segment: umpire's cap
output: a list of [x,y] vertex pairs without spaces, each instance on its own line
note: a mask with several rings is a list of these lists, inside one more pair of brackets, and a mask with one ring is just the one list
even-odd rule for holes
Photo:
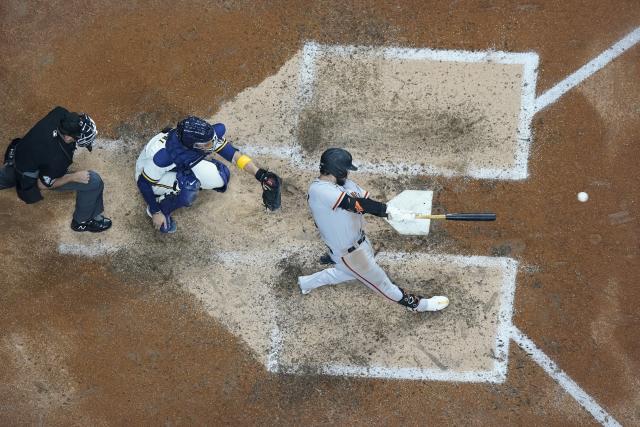
[[320,163],[320,172],[323,174],[330,174],[337,178],[345,178],[347,175],[349,170],[354,171],[358,171],[357,167],[353,165],[351,154],[346,150],[339,148],[330,148],[325,150],[321,156]]

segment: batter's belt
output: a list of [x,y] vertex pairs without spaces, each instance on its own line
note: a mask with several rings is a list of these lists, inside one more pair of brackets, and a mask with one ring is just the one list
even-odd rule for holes
[[[346,251],[346,253],[350,253],[354,251],[366,240],[366,236],[364,232],[362,230],[361,235],[361,236],[359,239],[353,246],[349,247]],[[329,250],[333,255],[333,252],[330,247]]]

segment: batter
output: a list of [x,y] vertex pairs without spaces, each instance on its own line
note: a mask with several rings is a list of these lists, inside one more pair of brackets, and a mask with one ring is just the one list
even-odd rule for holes
[[300,276],[297,281],[303,295],[321,286],[336,284],[356,279],[378,294],[411,310],[418,312],[443,310],[449,303],[448,297],[436,296],[428,298],[406,292],[391,281],[375,260],[373,248],[364,232],[364,213],[381,217],[402,218],[408,213],[389,208],[386,204],[369,199],[369,193],[347,178],[348,172],[358,170],[352,163],[352,156],[348,151],[338,148],[330,148],[322,154],[320,162],[320,176],[311,183],[308,193],[308,204],[317,227],[323,240],[328,247],[330,256],[334,266],[308,276]]

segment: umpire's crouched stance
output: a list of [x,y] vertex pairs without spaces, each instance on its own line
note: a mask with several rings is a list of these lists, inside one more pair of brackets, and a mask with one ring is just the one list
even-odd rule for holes
[[104,185],[100,176],[94,171],[80,171],[69,174],[68,169],[72,162],[76,147],[86,147],[90,152],[97,132],[94,121],[87,115],[71,112],[61,107],[56,107],[33,127],[22,139],[13,139],[5,154],[4,165],[0,170],[0,189],[15,187],[19,198],[28,204],[35,203],[43,199],[41,190],[76,191],[76,203],[71,226],[74,231],[102,232],[110,228],[112,224],[111,220],[103,216],[103,193]]

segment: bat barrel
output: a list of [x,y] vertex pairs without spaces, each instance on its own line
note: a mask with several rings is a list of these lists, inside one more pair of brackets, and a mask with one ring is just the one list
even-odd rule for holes
[[446,220],[467,221],[496,221],[496,213],[454,213],[452,214],[446,214]]

